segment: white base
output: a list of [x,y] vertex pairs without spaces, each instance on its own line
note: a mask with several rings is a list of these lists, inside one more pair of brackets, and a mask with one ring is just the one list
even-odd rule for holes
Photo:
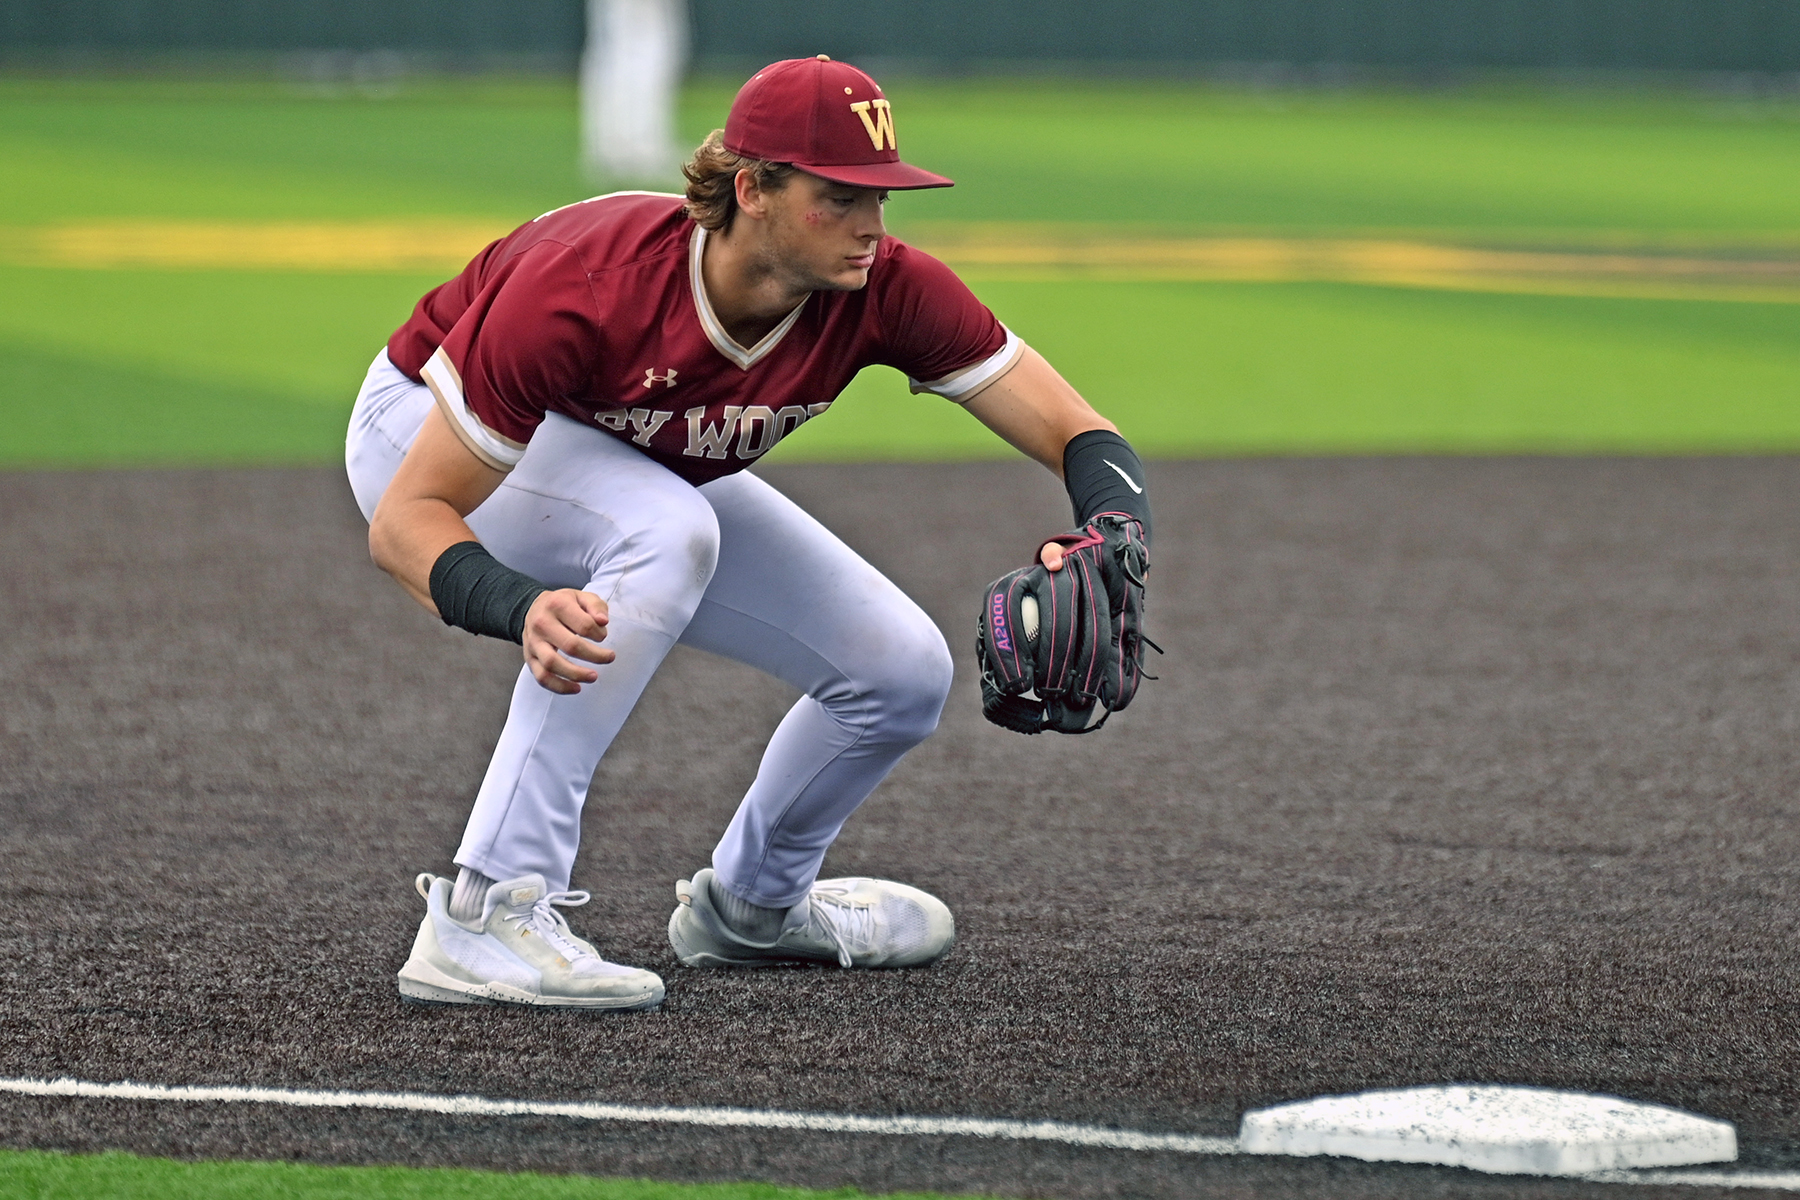
[[1450,1085],[1376,1091],[1293,1102],[1244,1114],[1238,1142],[1246,1154],[1339,1155],[1363,1160],[1441,1164],[1495,1173],[1576,1176],[1598,1171],[1734,1161],[1738,1153],[1734,1125],[1669,1108],[1594,1094],[1497,1085]]

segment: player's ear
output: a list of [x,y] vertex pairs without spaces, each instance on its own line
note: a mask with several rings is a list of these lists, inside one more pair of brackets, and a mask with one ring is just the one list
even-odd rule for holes
[[767,195],[758,184],[755,173],[748,169],[739,169],[736,173],[734,180],[735,197],[739,210],[754,219],[763,219],[767,212]]

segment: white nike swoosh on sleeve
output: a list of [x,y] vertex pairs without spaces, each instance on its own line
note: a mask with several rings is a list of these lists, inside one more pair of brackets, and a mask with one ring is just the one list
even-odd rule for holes
[[1142,494],[1143,490],[1124,470],[1110,460],[1102,460],[1118,474],[1136,494]]

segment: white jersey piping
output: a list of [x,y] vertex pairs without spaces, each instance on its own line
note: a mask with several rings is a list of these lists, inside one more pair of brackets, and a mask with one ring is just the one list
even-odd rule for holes
[[1006,329],[1006,339],[1002,347],[987,359],[959,370],[939,380],[923,382],[908,378],[910,389],[915,394],[927,392],[938,395],[957,403],[966,403],[979,390],[996,379],[1016,364],[1024,349],[1024,344],[1010,329]]
[[523,458],[525,446],[488,429],[468,404],[459,372],[440,346],[421,370],[421,377],[459,437],[477,458],[496,470],[508,472]]
[[533,223],[561,211],[597,201],[624,196],[651,196],[678,199],[685,198],[680,194],[646,190],[622,190],[591,197],[549,210],[533,219]]
[[707,230],[696,224],[690,244],[690,276],[696,311],[703,331],[717,350],[741,369],[747,370],[771,352],[798,320],[807,301],[803,300],[780,323],[752,347],[746,350],[728,334],[716,316],[705,290],[702,267]]

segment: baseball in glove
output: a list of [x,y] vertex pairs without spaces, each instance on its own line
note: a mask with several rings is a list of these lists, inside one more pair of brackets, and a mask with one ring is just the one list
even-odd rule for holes
[[982,673],[983,714],[995,724],[1020,733],[1056,732],[1078,734],[1098,730],[1111,713],[1128,707],[1144,675],[1144,646],[1162,651],[1141,633],[1148,554],[1142,523],[1129,513],[1105,512],[1092,517],[1084,528],[1047,540],[1063,547],[1063,567],[1054,573],[1037,560],[994,581],[987,589],[977,631],[977,657]]

